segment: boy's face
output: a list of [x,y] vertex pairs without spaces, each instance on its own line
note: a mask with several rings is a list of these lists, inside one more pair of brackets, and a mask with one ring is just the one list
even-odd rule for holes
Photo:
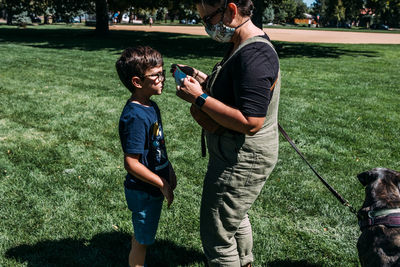
[[162,66],[158,66],[147,70],[144,74],[143,78],[142,79],[143,84],[142,87],[149,95],[149,96],[154,95],[160,95],[162,92],[164,86],[165,76],[165,71],[164,71]]

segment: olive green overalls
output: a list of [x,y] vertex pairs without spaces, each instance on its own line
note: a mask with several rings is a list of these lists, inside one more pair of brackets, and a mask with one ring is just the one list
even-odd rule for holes
[[[200,233],[204,251],[210,266],[243,266],[253,261],[252,249],[253,245],[251,225],[247,213],[253,203],[259,195],[266,180],[272,171],[277,161],[278,155],[278,129],[277,120],[280,91],[280,70],[275,85],[272,98],[269,105],[265,121],[261,129],[253,136],[226,131],[221,135],[206,133],[209,156],[208,169],[204,180],[200,214]],[[264,38],[254,37],[247,40],[238,47],[234,54],[247,44],[255,42],[265,42],[273,48],[272,44]],[[212,97],[212,87],[216,77],[223,66],[218,66],[211,76],[209,89]]]

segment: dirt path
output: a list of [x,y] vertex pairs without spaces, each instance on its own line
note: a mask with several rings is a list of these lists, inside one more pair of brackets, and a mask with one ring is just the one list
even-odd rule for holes
[[[280,41],[297,42],[333,43],[369,44],[400,44],[400,34],[384,33],[351,32],[337,31],[307,30],[285,29],[279,29],[265,28],[264,31],[269,35],[272,40]],[[166,32],[199,35],[206,35],[203,26],[158,26],[128,25],[115,25],[110,26],[110,30],[127,30],[153,32]]]

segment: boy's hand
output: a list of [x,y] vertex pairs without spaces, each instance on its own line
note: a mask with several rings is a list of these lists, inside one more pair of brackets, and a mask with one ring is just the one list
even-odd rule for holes
[[169,164],[169,175],[170,185],[172,190],[175,190],[177,185],[176,175],[172,166],[172,164]]
[[163,181],[163,187],[161,188],[160,189],[162,193],[166,199],[168,204],[168,209],[172,203],[174,198],[174,194],[172,189],[168,182],[163,178],[160,179]]

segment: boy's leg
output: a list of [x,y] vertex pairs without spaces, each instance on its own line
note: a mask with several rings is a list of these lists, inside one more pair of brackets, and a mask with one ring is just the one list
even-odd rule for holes
[[131,248],[128,259],[129,263],[129,266],[131,267],[135,266],[133,265],[134,261],[133,263],[134,257],[134,244],[136,240],[135,239],[134,234],[132,237],[131,244]]
[[129,266],[132,267],[139,267],[144,266],[145,259],[146,253],[147,245],[143,245],[137,242],[134,236],[132,238],[131,246],[131,250],[129,254]]
[[144,192],[125,188],[125,194],[128,206],[128,207],[132,212],[132,221],[135,234],[132,238],[132,244],[129,256],[129,262],[130,266],[143,266],[144,264],[147,246],[154,243],[161,211],[163,200],[163,196],[152,196]]

